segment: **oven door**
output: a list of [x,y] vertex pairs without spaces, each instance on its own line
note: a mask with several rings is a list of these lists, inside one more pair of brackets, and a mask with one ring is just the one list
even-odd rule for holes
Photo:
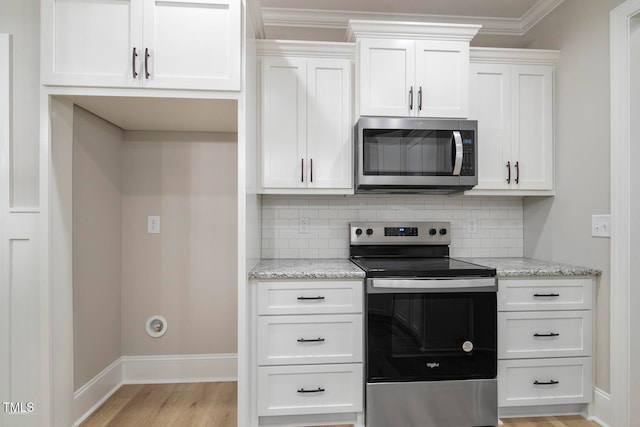
[[496,295],[497,287],[495,278],[472,278],[468,279],[415,279],[411,280],[367,279],[366,311],[367,383],[384,382],[477,379],[495,378],[497,371],[497,318]]

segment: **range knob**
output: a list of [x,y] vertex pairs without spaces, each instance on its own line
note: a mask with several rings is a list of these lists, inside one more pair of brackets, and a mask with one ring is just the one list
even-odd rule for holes
[[362,231],[363,232],[361,228],[357,228],[355,231],[355,234],[358,236],[362,235]]
[[431,228],[429,231],[429,234],[433,236],[434,235],[436,235],[437,231],[435,228]]
[[445,228],[441,228],[439,231],[440,235],[446,235],[447,233],[447,229]]
[[369,236],[373,234],[373,230],[370,228],[369,228],[366,230],[366,234]]

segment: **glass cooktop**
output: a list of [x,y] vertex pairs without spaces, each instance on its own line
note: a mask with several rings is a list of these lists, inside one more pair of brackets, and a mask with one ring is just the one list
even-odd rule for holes
[[400,257],[363,257],[353,258],[352,256],[351,261],[365,271],[367,277],[371,278],[376,277],[446,277],[469,276],[492,277],[496,275],[495,269],[447,257],[438,258]]

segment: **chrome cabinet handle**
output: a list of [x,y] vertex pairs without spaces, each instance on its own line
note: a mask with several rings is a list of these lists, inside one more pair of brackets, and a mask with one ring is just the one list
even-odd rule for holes
[[519,171],[520,173],[519,163],[517,160],[515,164],[516,174],[515,183],[518,184],[519,182]]
[[548,382],[543,382],[535,380],[533,383],[535,385],[554,385],[559,384],[559,381],[554,380],[546,381]]
[[422,88],[420,85],[418,95],[418,110],[421,111],[422,109]]
[[511,181],[511,164],[509,160],[506,165],[507,171],[508,171],[508,175],[506,181],[508,183],[512,182]]
[[302,296],[297,297],[297,299],[302,301],[303,300],[323,300],[326,298],[323,296],[308,297]]
[[296,340],[300,343],[319,342],[323,342],[326,340],[323,338],[311,339],[307,339],[301,338]]
[[301,159],[301,182],[304,182],[304,159]]
[[313,160],[311,157],[310,162],[310,182],[313,183]]
[[149,79],[150,76],[148,64],[148,60],[150,56],[148,48],[145,48],[145,60],[144,64],[145,70],[145,78],[148,79]]
[[132,58],[132,75],[134,79],[136,79],[138,75],[137,71],[136,70],[136,59],[138,55],[136,49],[136,47],[133,47]]
[[413,110],[413,86],[410,87],[409,96],[409,106],[410,110]]
[[556,297],[560,296],[560,294],[554,293],[544,294],[540,294],[536,293],[532,296],[537,297]]
[[546,334],[534,333],[533,336],[536,337],[556,337],[560,335],[559,333],[552,333],[554,332]]
[[307,390],[303,388],[298,389],[297,392],[300,393],[315,393],[324,392],[325,390],[324,388],[318,387],[317,389],[309,390]]

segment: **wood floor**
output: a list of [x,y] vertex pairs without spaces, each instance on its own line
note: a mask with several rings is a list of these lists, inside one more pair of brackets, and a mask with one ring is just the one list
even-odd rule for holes
[[[237,427],[236,404],[237,387],[235,382],[212,383],[161,384],[143,385],[124,385],[117,391],[97,410],[82,423],[80,427],[233,427]],[[520,418],[502,419],[506,427],[598,427],[598,424],[586,420],[578,416],[562,417]],[[332,427],[353,427],[349,426],[330,426]]]

